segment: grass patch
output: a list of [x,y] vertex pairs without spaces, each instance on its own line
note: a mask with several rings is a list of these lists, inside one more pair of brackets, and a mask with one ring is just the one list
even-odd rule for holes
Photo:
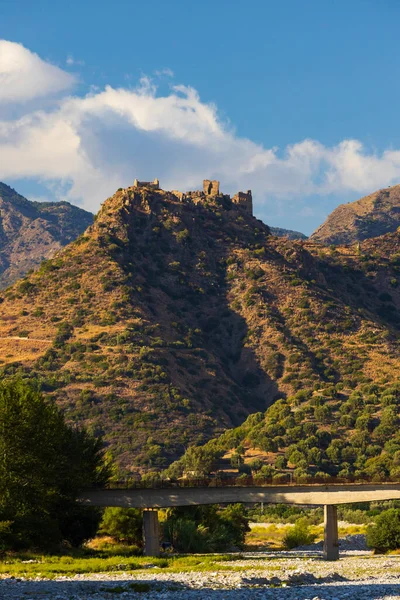
[[[83,574],[124,571],[129,572],[145,569],[151,566],[153,571],[161,570],[169,572],[199,571],[228,570],[232,568],[225,564],[238,558],[230,555],[178,555],[156,558],[121,555],[109,556],[103,551],[99,556],[80,556],[73,553],[66,555],[52,555],[48,556],[33,554],[6,555],[0,565],[0,577],[8,576],[51,579],[61,576],[73,576],[77,574]],[[234,567],[235,570],[244,570],[245,567]]]
[[[33,578],[53,579],[60,576],[71,577],[77,574],[82,574],[116,572],[128,572],[144,570],[151,566],[153,572],[161,571],[171,573],[180,572],[241,571],[246,571],[245,558],[237,555],[223,554],[169,555],[157,558],[144,557],[135,555],[137,548],[119,545],[116,547],[104,548],[100,550],[85,549],[58,555],[46,555],[31,553],[5,554],[0,563],[0,578],[9,576]],[[258,548],[280,550],[284,547],[282,541],[286,532],[294,526],[290,524],[279,525],[272,523],[265,526],[255,526],[247,536],[247,549],[252,550]],[[365,525],[349,525],[339,528],[339,537],[361,533],[365,533]],[[260,564],[256,566],[252,565],[252,569],[262,569],[274,560],[273,555],[260,559]],[[310,527],[317,536],[317,542],[323,538],[323,527],[319,525]],[[244,564],[234,565],[238,559]]]

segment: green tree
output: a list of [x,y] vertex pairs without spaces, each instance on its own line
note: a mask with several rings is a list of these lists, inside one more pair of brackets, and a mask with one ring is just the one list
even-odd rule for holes
[[376,517],[375,523],[367,528],[367,542],[368,546],[380,552],[386,552],[392,550],[400,549],[400,509],[391,508],[390,510],[384,511]]
[[95,511],[76,505],[76,498],[83,489],[105,483],[108,477],[108,470],[103,461],[102,452],[102,442],[93,438],[84,431],[66,425],[63,416],[54,403],[45,400],[40,392],[22,382],[0,383],[0,520],[12,523],[9,528],[16,546],[33,546],[44,547],[65,539],[78,545],[85,536],[85,531],[90,538],[97,526]]
[[212,468],[213,464],[219,453],[211,449],[207,449],[206,447],[189,447],[183,458],[184,471],[196,477],[203,477],[208,475]]

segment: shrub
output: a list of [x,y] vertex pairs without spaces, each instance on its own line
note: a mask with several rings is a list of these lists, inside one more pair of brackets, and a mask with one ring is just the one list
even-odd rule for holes
[[120,542],[131,544],[141,545],[142,541],[142,510],[131,508],[107,507],[104,511],[99,529],[99,533],[108,535],[114,538]]
[[392,550],[400,549],[400,509],[393,508],[383,512],[378,516],[376,518],[376,522],[367,528],[367,545],[379,552],[386,552]]
[[170,540],[175,550],[182,552],[219,552],[243,547],[246,532],[249,531],[248,522],[243,504],[228,505],[223,511],[216,505],[171,509],[164,525],[165,538]]
[[73,326],[67,322],[63,322],[59,324],[56,335],[54,341],[54,346],[58,348],[62,347],[67,340],[72,336],[73,332]]
[[284,536],[283,541],[284,547],[289,550],[297,547],[303,545],[308,545],[314,542],[316,538],[316,535],[312,533],[306,519],[302,518],[296,522],[294,527]]
[[179,243],[183,243],[189,240],[190,238],[190,234],[187,228],[176,233],[176,239]]
[[25,279],[20,283],[18,287],[18,291],[22,294],[28,294],[35,290],[36,286],[28,280]]
[[198,526],[195,521],[185,519],[181,518],[182,519],[171,520],[167,520],[165,524],[164,530],[166,538],[170,540],[173,546],[176,551],[188,553],[192,552],[199,553],[204,553],[209,551],[204,527]]

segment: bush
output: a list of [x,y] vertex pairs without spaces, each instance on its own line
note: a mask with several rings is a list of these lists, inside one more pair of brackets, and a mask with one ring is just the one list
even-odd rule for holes
[[243,548],[246,532],[249,531],[248,522],[243,505],[236,504],[220,510],[216,505],[171,509],[164,525],[164,535],[172,544],[175,550],[182,552],[195,552],[199,553],[224,551]]
[[400,509],[393,508],[383,512],[378,516],[376,518],[376,522],[367,528],[367,545],[379,552],[386,552],[392,550],[400,549]]
[[164,531],[166,538],[170,540],[174,549],[179,552],[191,553],[189,552],[202,553],[207,552],[207,545],[206,530],[202,526],[191,520],[182,518],[174,520],[167,520],[164,527]]
[[140,546],[142,543],[142,524],[143,518],[141,510],[133,508],[107,507],[104,511],[98,533],[108,535],[123,543],[134,544]]
[[63,322],[59,324],[54,341],[54,347],[61,348],[68,339],[72,336],[73,332],[73,326],[67,322]]
[[308,545],[313,543],[316,539],[316,535],[312,533],[306,519],[302,518],[297,521],[292,529],[284,536],[283,541],[284,547],[289,550],[297,547],[303,545]]

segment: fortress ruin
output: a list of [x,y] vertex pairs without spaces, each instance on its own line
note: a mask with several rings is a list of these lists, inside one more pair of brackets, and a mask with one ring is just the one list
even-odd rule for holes
[[240,191],[232,197],[232,202],[241,206],[247,212],[252,215],[253,213],[253,209],[252,194],[251,190],[249,190],[245,193]]
[[[238,191],[231,199],[230,195],[220,193],[220,182],[216,180],[203,180],[203,190],[189,191],[185,193],[177,190],[172,190],[171,192],[180,202],[191,201],[195,203],[200,203],[208,198],[225,200],[240,208],[249,214],[253,216],[253,210],[252,193],[250,189],[246,192]],[[152,182],[139,181],[135,178],[133,186],[135,188],[142,188],[146,187],[151,189],[160,190],[159,180],[157,178]]]
[[135,178],[133,185],[134,189],[135,188],[147,187],[155,189],[160,189],[159,182],[157,178],[152,181],[154,182],[150,182],[140,181]]

